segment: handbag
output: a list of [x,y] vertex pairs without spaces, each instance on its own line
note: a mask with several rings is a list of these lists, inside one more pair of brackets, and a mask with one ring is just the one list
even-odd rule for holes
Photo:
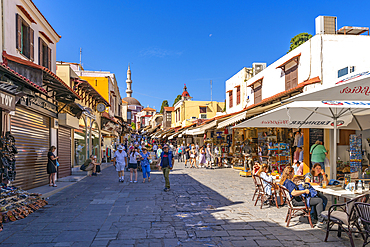
[[58,160],[54,160],[56,161],[56,165],[58,168],[60,164],[59,164]]
[[96,165],[96,172],[99,173],[101,172],[101,166],[100,165]]
[[84,164],[80,166],[80,170],[84,171],[86,167],[85,166]]

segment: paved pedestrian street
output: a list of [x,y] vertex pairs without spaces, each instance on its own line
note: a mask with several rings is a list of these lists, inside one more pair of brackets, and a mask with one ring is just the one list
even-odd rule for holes
[[[88,177],[50,197],[48,205],[22,220],[4,224],[4,229],[0,234],[0,246],[6,246],[321,246],[349,246],[348,238],[342,233],[342,239],[337,238],[335,233],[331,233],[328,243],[323,242],[325,234],[324,230],[310,228],[308,224],[293,220],[289,228],[284,227],[287,207],[279,208],[266,206],[262,209],[253,206],[251,199],[254,190],[251,178],[240,177],[237,171],[230,169],[185,169],[183,164],[178,164],[170,175],[171,187],[170,192],[163,192],[164,180],[162,174],[157,171],[152,172],[152,182],[142,184],[141,172],[137,184],[129,183],[129,173],[125,172],[125,183],[118,183],[118,179],[113,167],[107,167],[99,177]],[[362,239],[356,238],[356,245],[362,245]]]

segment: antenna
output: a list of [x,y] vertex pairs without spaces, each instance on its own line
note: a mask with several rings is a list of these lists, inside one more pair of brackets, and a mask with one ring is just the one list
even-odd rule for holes
[[81,67],[82,65],[82,49],[80,46],[80,63],[79,63]]
[[211,103],[212,101],[212,80],[210,80],[211,92]]

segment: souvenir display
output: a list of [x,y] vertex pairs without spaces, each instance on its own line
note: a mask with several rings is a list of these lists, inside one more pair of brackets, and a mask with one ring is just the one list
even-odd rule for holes
[[350,172],[356,172],[361,171],[362,173],[362,135],[350,135],[349,145],[350,159]]
[[47,205],[47,201],[41,198],[41,194],[33,193],[29,193],[19,188],[12,186],[8,186],[5,184],[1,184],[0,191],[0,232],[3,228],[2,223],[6,223],[10,221],[14,221],[25,218],[30,214],[42,207]]
[[11,132],[6,132],[4,136],[0,137],[0,182],[6,181],[10,181],[11,182],[15,180],[16,173],[15,169],[16,169],[15,161],[16,162],[15,158],[15,154],[19,153],[18,152],[17,149],[15,145],[15,141],[14,137],[9,133]]

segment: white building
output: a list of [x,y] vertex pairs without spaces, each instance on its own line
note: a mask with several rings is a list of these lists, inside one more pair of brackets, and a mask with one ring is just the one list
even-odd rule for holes
[[[290,92],[295,93],[311,90],[318,87],[334,85],[345,76],[354,75],[363,72],[368,71],[370,67],[370,36],[360,34],[369,30],[368,28],[346,27],[337,30],[335,21],[330,28],[325,30],[321,29],[323,18],[319,16],[316,20],[316,35],[306,42],[282,57],[248,80],[244,80],[245,76],[244,68],[226,82],[226,93],[227,113],[231,113],[272,98],[279,97],[278,93],[285,93],[286,97],[290,97]],[[235,96],[239,84],[242,91],[246,87],[246,94],[241,93],[241,103],[237,104]],[[230,102],[234,105],[230,108]]]

